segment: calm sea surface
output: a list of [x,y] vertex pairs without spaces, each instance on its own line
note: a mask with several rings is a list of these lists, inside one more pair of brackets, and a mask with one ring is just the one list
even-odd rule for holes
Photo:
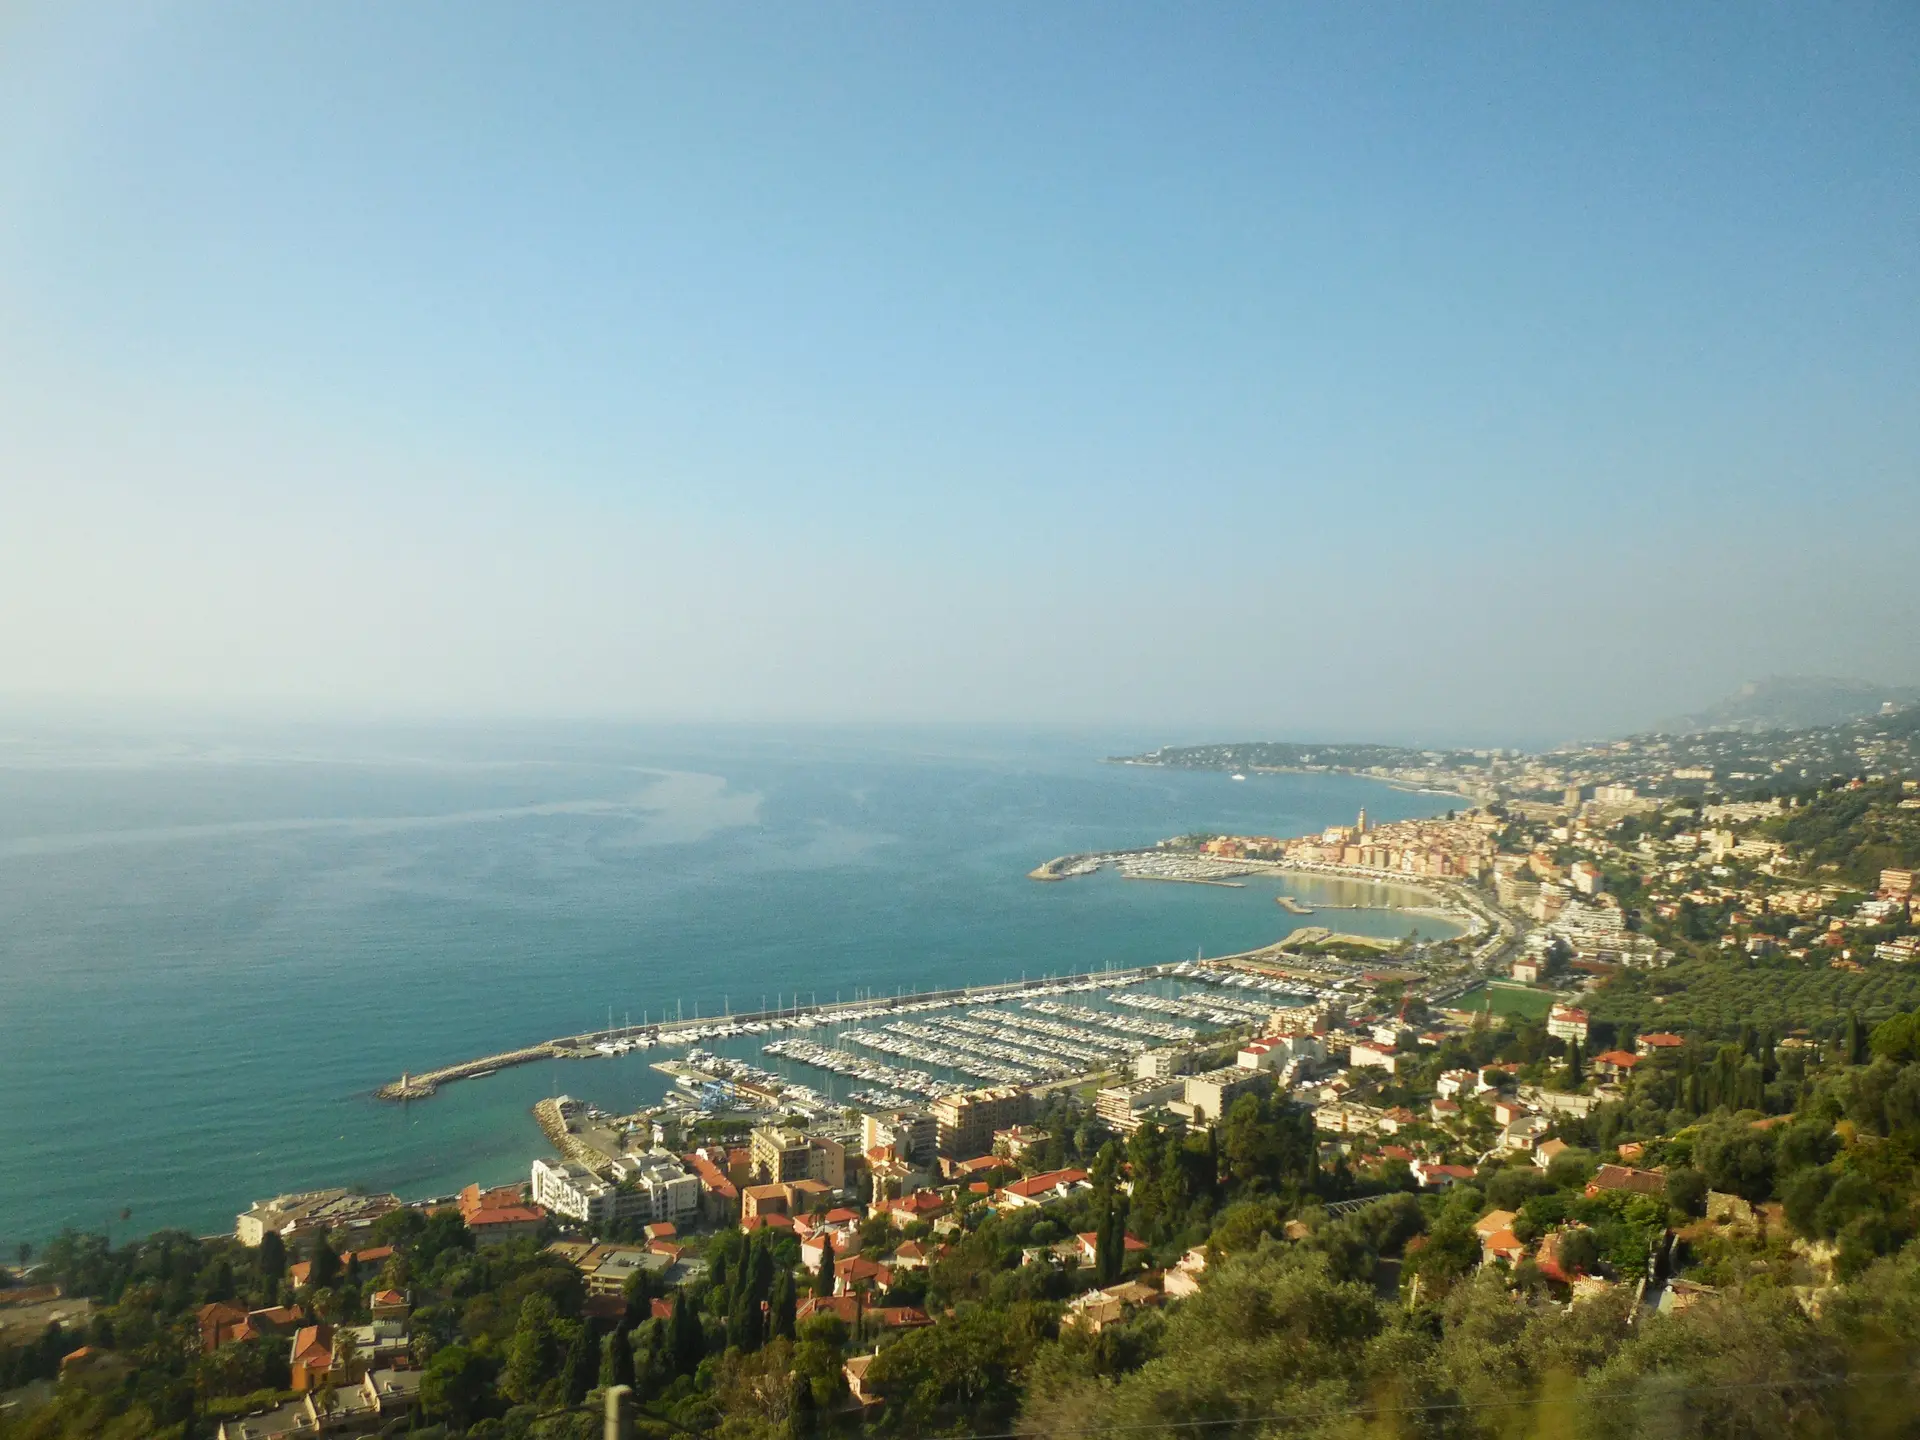
[[[1302,923],[1274,903],[1275,881],[1240,889],[1125,882],[1110,874],[1058,884],[1031,883],[1025,872],[1047,857],[1211,827],[1287,835],[1349,820],[1360,805],[1381,820],[1438,812],[1449,802],[1343,777],[1194,774],[1106,765],[1098,757],[1164,737],[829,729],[686,731],[605,727],[200,733],[133,739],[99,730],[50,739],[16,729],[0,738],[0,1244],[42,1240],[63,1227],[224,1229],[253,1196],[351,1182],[421,1196],[519,1176],[544,1145],[527,1107],[560,1091],[621,1107],[657,1098],[668,1083],[639,1056],[512,1069],[403,1108],[373,1102],[370,1090],[396,1074],[620,1020],[802,997],[947,985],[1226,952],[1272,941]],[[1443,926],[1386,910],[1342,910],[1339,925],[1381,935]],[[1369,898],[1290,880],[1285,890],[1322,903]]]

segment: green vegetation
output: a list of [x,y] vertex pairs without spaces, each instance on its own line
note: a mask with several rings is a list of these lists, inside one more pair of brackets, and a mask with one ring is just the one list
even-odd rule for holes
[[1893,780],[1825,791],[1768,827],[1770,835],[1790,845],[1816,867],[1827,869],[1864,890],[1872,889],[1882,868],[1912,868],[1920,865],[1920,811],[1898,808],[1905,797],[1900,781]]

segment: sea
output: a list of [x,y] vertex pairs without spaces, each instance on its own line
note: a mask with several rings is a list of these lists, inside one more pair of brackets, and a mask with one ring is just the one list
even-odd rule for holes
[[[117,725],[93,721],[56,728],[0,724],[0,1246],[42,1242],[68,1226],[123,1238],[163,1227],[222,1232],[253,1199],[299,1189],[355,1184],[416,1199],[521,1177],[547,1147],[529,1112],[536,1099],[565,1092],[616,1112],[658,1100],[672,1082],[651,1066],[669,1051],[512,1067],[403,1106],[375,1100],[374,1088],[406,1072],[614,1024],[1161,962],[1247,950],[1314,923],[1375,935],[1455,933],[1439,918],[1393,908],[1379,886],[1257,877],[1241,888],[1127,881],[1112,872],[1051,884],[1026,878],[1046,858],[1204,830],[1291,835],[1351,821],[1362,806],[1377,821],[1441,813],[1458,800],[1348,776],[1190,772],[1104,762],[1167,737],[1011,729],[810,727]],[[1274,902],[1280,892],[1339,912],[1301,918]]]

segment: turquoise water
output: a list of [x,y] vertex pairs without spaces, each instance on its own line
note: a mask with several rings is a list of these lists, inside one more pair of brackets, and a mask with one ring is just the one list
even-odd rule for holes
[[[1226,952],[1272,941],[1303,923],[1274,904],[1275,881],[1232,888],[1125,882],[1110,874],[1051,885],[1026,880],[1026,870],[1057,853],[1127,845],[1203,827],[1291,834],[1349,819],[1362,804],[1379,820],[1436,812],[1449,802],[1346,777],[1195,774],[1104,765],[1097,758],[1157,737],[998,733],[575,728],[390,730],[0,738],[0,1241],[41,1240],[66,1225],[98,1228],[130,1206],[133,1228],[224,1229],[252,1197],[321,1184],[360,1183],[416,1197],[521,1175],[542,1144],[527,1107],[559,1091],[622,1107],[657,1098],[667,1082],[641,1058],[532,1065],[452,1087],[407,1108],[375,1103],[368,1092],[396,1074],[644,1014],[750,1008],[775,998],[948,985]],[[1387,911],[1341,910],[1341,926],[1386,935],[1439,926]],[[1288,892],[1328,901],[1365,899],[1290,881]]]

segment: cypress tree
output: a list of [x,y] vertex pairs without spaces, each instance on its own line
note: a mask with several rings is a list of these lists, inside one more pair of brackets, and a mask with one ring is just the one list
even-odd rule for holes
[[1583,1076],[1582,1061],[1582,1048],[1578,1039],[1569,1041],[1568,1069],[1570,1087],[1577,1087],[1582,1081]]
[[286,1253],[283,1239],[276,1231],[266,1231],[256,1253],[256,1264],[262,1279],[275,1291],[286,1270]]
[[605,1338],[600,1377],[602,1388],[610,1388],[617,1385],[633,1386],[635,1379],[630,1327],[624,1320]]
[[565,1356],[561,1374],[561,1403],[568,1407],[580,1405],[594,1381],[593,1358],[596,1349],[591,1322],[581,1321]]
[[749,1313],[747,1296],[736,1293],[732,1299],[726,1317],[726,1338],[729,1347],[747,1352],[757,1349],[759,1341],[757,1318]]
[[814,1282],[814,1295],[824,1298],[829,1297],[833,1294],[835,1282],[835,1248],[831,1233],[824,1233],[822,1240],[822,1250],[820,1262]]
[[341,1269],[340,1258],[325,1235],[317,1237],[312,1253],[308,1280],[311,1286],[317,1288],[329,1286],[339,1277]]
[[1850,1009],[1847,1016],[1846,1036],[1845,1040],[1848,1063],[1852,1065],[1862,1065],[1866,1063],[1868,1050],[1867,1037],[1856,1010]]
[[509,1399],[521,1403],[536,1403],[543,1388],[556,1372],[556,1348],[553,1328],[556,1312],[552,1299],[543,1294],[533,1294],[523,1301],[515,1331],[508,1348],[508,1357],[499,1388]]
[[672,1313],[672,1362],[676,1374],[691,1374],[698,1366],[706,1351],[706,1337],[698,1312],[686,1292],[683,1290],[676,1295]]
[[768,1317],[769,1338],[793,1339],[795,1335],[797,1308],[796,1286],[792,1272],[784,1267],[777,1272],[772,1286]]

